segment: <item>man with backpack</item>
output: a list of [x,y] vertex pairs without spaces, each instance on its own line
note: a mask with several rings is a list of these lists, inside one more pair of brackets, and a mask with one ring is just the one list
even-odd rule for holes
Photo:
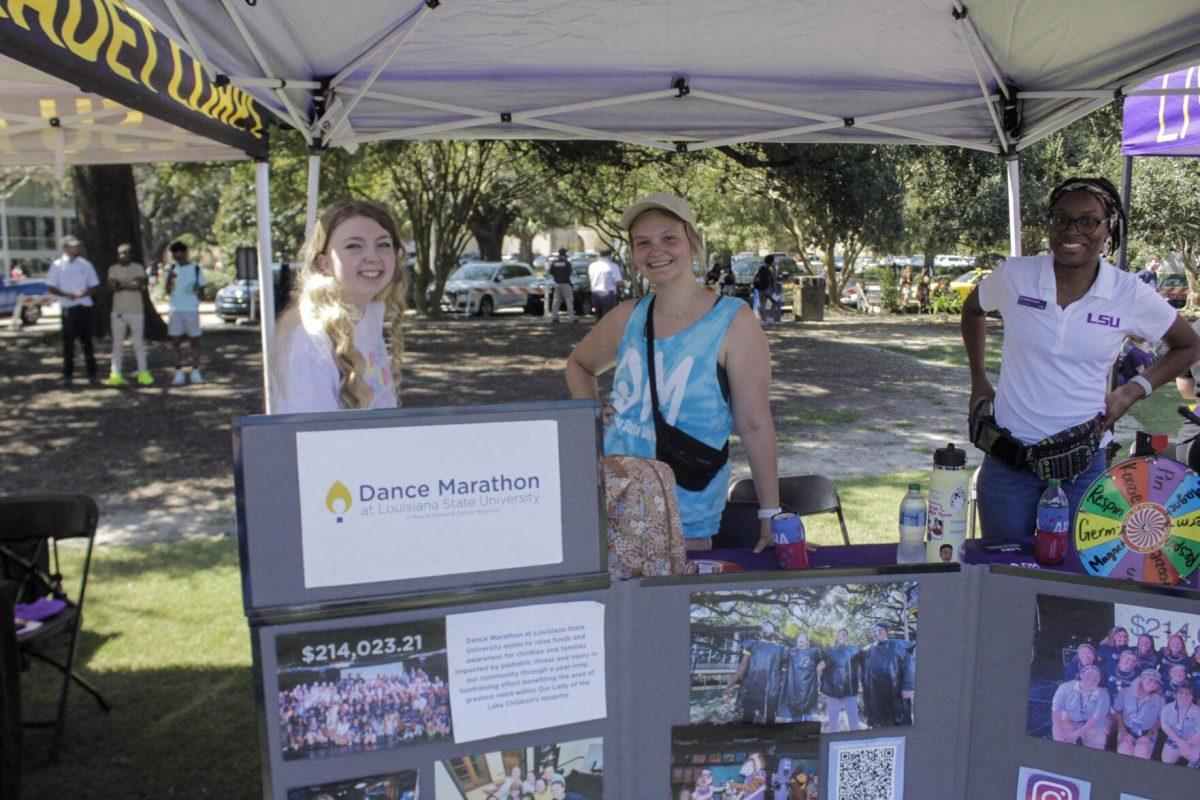
[[[753,281],[753,307],[756,315],[762,324],[772,324],[781,311],[781,305],[776,292],[777,277],[774,265],[774,254],[768,254],[756,274]],[[768,301],[773,305],[770,313],[766,310],[765,306]]]
[[574,323],[576,319],[574,305],[574,295],[571,281],[572,265],[567,256],[567,248],[560,248],[557,255],[548,265],[548,271],[554,282],[551,297],[547,300],[546,313],[552,323],[557,323],[558,311],[565,300],[568,321]]
[[174,261],[166,270],[165,287],[169,300],[168,334],[171,340],[172,355],[175,375],[171,385],[182,386],[189,382],[189,375],[181,366],[181,340],[185,335],[189,341],[191,359],[190,380],[191,384],[202,384],[204,380],[199,370],[200,302],[204,281],[201,267],[189,261],[188,246],[179,240],[170,245],[170,252]]

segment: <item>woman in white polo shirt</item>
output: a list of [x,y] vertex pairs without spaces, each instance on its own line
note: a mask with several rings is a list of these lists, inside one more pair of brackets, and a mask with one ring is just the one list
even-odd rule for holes
[[[1105,245],[1119,246],[1125,222],[1118,191],[1104,178],[1070,179],[1051,192],[1047,223],[1050,254],[1007,259],[970,294],[963,307],[961,327],[971,371],[972,440],[987,452],[978,482],[978,503],[983,531],[987,536],[1026,536],[1034,534],[1037,503],[1050,477],[1060,478],[1073,515],[1083,493],[1105,468],[1104,447],[1111,438],[1109,429],[1132,405],[1200,359],[1200,337],[1154,289],[1104,260]],[[1169,350],[1141,375],[1109,393],[1107,377],[1127,334],[1166,343]],[[998,391],[989,381],[985,366],[986,316],[988,311],[1000,311],[1005,327]]]

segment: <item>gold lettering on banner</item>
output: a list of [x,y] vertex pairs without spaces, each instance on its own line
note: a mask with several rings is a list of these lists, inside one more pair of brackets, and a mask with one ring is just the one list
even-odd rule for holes
[[140,82],[152,92],[159,93],[152,83],[151,77],[158,60],[157,46],[153,35],[154,30],[147,20],[140,15],[126,9],[136,20],[142,28],[147,49],[146,59],[140,74]]
[[179,89],[183,74],[183,69],[181,53],[180,49],[174,41],[169,42],[172,58],[172,66],[171,77],[168,84],[167,91],[170,97],[182,105],[186,106],[187,102],[179,93]]
[[90,0],[96,17],[95,27],[91,35],[82,41],[76,38],[83,15],[82,0],[68,0],[68,11],[62,27],[63,38],[68,49],[78,56],[92,62],[97,61],[100,50],[108,36],[110,25],[101,0]]
[[119,60],[119,55],[122,48],[128,45],[136,45],[138,41],[135,29],[122,18],[123,6],[111,0],[104,0],[111,20],[112,34],[106,54],[107,62],[113,72],[135,83],[139,82],[134,76],[129,68]]
[[25,19],[25,11],[30,10],[38,14],[40,25],[46,36],[57,46],[64,47],[65,45],[53,27],[55,13],[58,7],[58,0],[9,0],[9,13],[14,22],[26,30],[31,30],[30,26]]
[[193,109],[199,111],[200,109],[200,99],[203,93],[205,86],[205,79],[200,61],[192,60],[193,74],[193,90],[189,97],[188,106]]
[[200,108],[199,111],[207,116],[212,116],[212,112],[219,99],[217,87],[210,83],[207,86],[208,95],[204,103]]

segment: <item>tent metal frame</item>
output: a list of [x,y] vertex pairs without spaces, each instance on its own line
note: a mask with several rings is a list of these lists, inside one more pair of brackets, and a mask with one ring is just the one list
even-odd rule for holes
[[[440,6],[440,0],[424,0],[327,81],[274,76],[232,0],[219,0],[263,75],[222,76],[213,69],[176,0],[165,0],[171,16],[196,56],[211,73],[253,93],[275,115],[304,134],[311,143],[307,180],[306,231],[315,224],[320,184],[321,152],[330,145],[352,150],[361,144],[388,139],[471,138],[470,130],[498,122],[514,126],[512,134],[489,132],[485,138],[554,138],[555,134],[628,143],[669,151],[692,152],[749,142],[768,142],[807,134],[856,129],[895,138],[896,142],[965,147],[998,155],[1004,160],[1007,183],[1011,255],[1021,256],[1020,171],[1019,152],[1123,95],[1200,93],[1200,89],[1126,90],[1146,78],[1142,73],[1128,77],[1120,87],[1023,91],[1009,84],[962,1],[952,0],[950,12],[957,23],[959,37],[978,84],[979,94],[922,107],[893,110],[854,118],[772,104],[710,91],[677,77],[668,88],[523,111],[502,111],[467,107],[399,95],[374,88],[379,78],[427,17]],[[566,114],[669,98],[715,103],[805,120],[804,124],[706,140],[660,131],[655,135],[574,125],[560,120]],[[981,142],[914,131],[886,123],[892,120],[981,105],[986,108],[996,134],[994,142]],[[349,127],[351,115],[364,98],[456,115],[459,119],[405,128],[356,133]],[[1006,111],[1022,101],[1076,100],[1036,128],[1018,133],[1021,122],[1006,125]],[[269,239],[264,249],[260,241],[259,284],[263,311],[264,373],[270,376],[268,343],[274,315],[266,313],[273,300]],[[260,240],[269,236],[269,183],[266,168],[256,170],[256,192],[260,195],[258,227]],[[306,121],[287,91],[301,89],[326,99],[321,117]],[[367,65],[374,64],[365,80],[348,87],[351,76]],[[263,101],[267,91],[280,106]],[[1159,64],[1172,60],[1169,53]]]

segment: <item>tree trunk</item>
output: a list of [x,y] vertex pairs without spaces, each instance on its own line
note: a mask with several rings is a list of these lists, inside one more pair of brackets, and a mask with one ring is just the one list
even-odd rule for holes
[[501,261],[503,241],[511,222],[506,215],[501,214],[485,218],[478,215],[473,214],[469,223],[470,231],[479,247],[481,260],[488,261]]
[[826,241],[823,248],[827,280],[827,301],[829,305],[835,306],[839,303],[841,295],[840,291],[841,277],[838,272],[834,252],[836,241]]
[[[132,258],[136,262],[145,264],[142,243],[142,226],[132,167],[128,165],[90,165],[72,167],[78,235],[82,242],[84,254],[95,267],[101,286],[106,287],[109,266],[114,262],[118,244],[129,244],[132,248]],[[104,288],[95,297],[95,334],[102,337],[110,334],[111,292]],[[148,293],[142,290],[146,321],[145,335],[148,340],[165,340],[167,331],[165,324],[150,301]]]
[[533,251],[533,246],[534,234],[530,234],[522,233],[519,238],[520,261],[531,265],[534,258]]

